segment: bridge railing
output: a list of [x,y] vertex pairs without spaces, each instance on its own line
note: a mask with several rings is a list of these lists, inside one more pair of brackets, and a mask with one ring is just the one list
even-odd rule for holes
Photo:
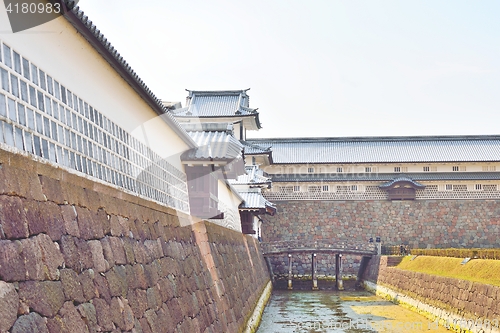
[[377,251],[375,243],[349,240],[320,240],[314,241],[292,240],[288,240],[286,241],[277,241],[261,242],[261,247],[264,253],[275,253],[286,252],[289,250],[298,251],[302,250],[307,251],[317,249],[321,251],[330,250],[333,252],[337,250],[340,252],[365,252],[376,253]]

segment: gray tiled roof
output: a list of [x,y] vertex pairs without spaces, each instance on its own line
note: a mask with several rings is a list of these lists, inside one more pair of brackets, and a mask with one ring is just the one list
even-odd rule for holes
[[67,12],[64,16],[74,27],[103,57],[110,65],[139,95],[151,107],[190,147],[196,146],[187,133],[180,126],[178,122],[168,111],[164,104],[154,94],[150,89],[131,67],[114,47],[100,31],[76,4],[74,1],[64,0],[64,2],[68,8],[72,8],[72,10]]
[[174,110],[171,112],[177,117],[237,117],[253,115],[257,115],[256,109],[249,108],[249,98],[246,92],[248,90],[216,91],[189,91],[189,95],[187,99],[186,107]]
[[190,150],[182,154],[182,158],[184,161],[195,160],[206,160],[210,159],[219,160],[232,160],[240,157],[243,148],[239,141],[235,139],[232,135],[226,132],[215,131],[213,132],[193,131],[188,133],[199,146]]
[[412,179],[414,181],[443,181],[466,180],[500,180],[500,172],[454,172],[432,173],[427,172],[425,173],[410,173],[406,174],[382,173],[371,173],[363,174],[364,173],[327,174],[270,174],[271,180],[274,182],[333,182],[358,181],[377,181],[384,182],[391,181],[396,178],[405,177]]
[[244,199],[244,203],[241,204],[240,208],[247,209],[264,209],[267,207],[275,207],[273,203],[270,202],[263,197],[261,193],[257,192],[239,192],[240,196]]
[[245,166],[246,174],[238,176],[238,178],[234,180],[229,180],[231,184],[236,185],[251,185],[266,184],[270,184],[271,182],[270,178],[265,176],[263,170],[258,167],[260,166],[254,165]]
[[273,151],[271,151],[271,147],[267,146],[267,147],[262,145],[254,144],[241,140],[240,142],[244,147],[244,151],[245,155],[256,155],[269,154]]
[[500,136],[450,136],[432,137],[378,137],[344,138],[315,138],[293,139],[256,139],[246,140],[251,144],[266,146],[271,146],[274,164],[299,163],[368,163],[451,162],[500,161]]

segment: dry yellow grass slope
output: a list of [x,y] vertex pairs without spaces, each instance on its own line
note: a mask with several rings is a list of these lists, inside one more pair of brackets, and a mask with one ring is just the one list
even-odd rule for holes
[[396,268],[404,270],[426,273],[432,275],[455,278],[465,280],[474,281],[486,284],[500,286],[500,260],[473,259],[464,265],[460,265],[463,259],[458,258],[427,256],[418,256],[413,261],[411,256],[406,256]]

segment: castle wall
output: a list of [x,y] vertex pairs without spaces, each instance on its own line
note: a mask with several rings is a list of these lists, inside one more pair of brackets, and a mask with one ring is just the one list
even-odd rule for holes
[[37,331],[44,332],[112,332],[126,331],[147,332],[241,332],[270,278],[256,239],[204,221],[196,221],[186,214],[99,183],[49,164],[35,161],[28,157],[0,150],[0,331],[15,332]]
[[[306,243],[331,240],[334,245],[336,239],[368,242],[370,237],[380,237],[383,245],[393,245],[408,244],[411,248],[482,247],[498,247],[498,236],[500,232],[500,200],[426,200],[404,201],[336,201],[304,200],[302,201],[275,201],[278,211],[275,216],[265,216],[262,226],[263,241],[302,241]],[[322,255],[318,262],[318,274],[334,275],[334,256]],[[310,257],[294,257],[293,274],[310,274]],[[356,274],[361,258],[346,256],[344,266],[345,274]],[[287,272],[287,257],[272,258],[274,272]]]

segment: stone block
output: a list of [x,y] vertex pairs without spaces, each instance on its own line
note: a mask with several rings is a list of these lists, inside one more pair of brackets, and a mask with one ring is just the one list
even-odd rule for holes
[[158,283],[159,279],[158,266],[153,261],[152,263],[145,265],[144,264],[144,269],[148,287],[150,287],[154,286]]
[[25,264],[22,252],[23,252],[23,247],[21,241],[0,240],[0,279],[6,281],[24,281],[26,278],[26,273]]
[[76,308],[72,302],[65,302],[63,306],[60,310],[60,316],[62,317],[63,327],[63,332],[74,333],[89,333],[89,328]]
[[52,241],[52,240],[48,235],[44,234],[40,234],[32,238],[36,243],[42,257],[42,261],[45,273],[45,278],[51,280],[55,280],[59,279],[59,272],[58,268],[62,266],[64,262],[64,258],[60,251],[59,244]]
[[19,283],[19,296],[21,300],[36,312],[44,316],[49,317],[55,316],[64,303],[65,297],[63,291],[62,285],[60,281],[41,281],[43,282],[28,281]]
[[122,330],[127,331],[131,330],[134,326],[135,320],[134,315],[126,299],[119,297],[113,297],[111,301],[110,309],[112,321]]
[[113,328],[113,323],[109,304],[105,301],[97,298],[92,301],[96,311],[97,322],[100,327],[102,327],[103,330],[107,331],[111,331]]
[[94,222],[95,214],[91,213],[87,208],[76,207],[78,225],[79,227],[81,238],[86,240],[99,239],[103,238],[104,236],[102,224],[98,220]]
[[44,333],[49,333],[45,320],[37,313],[31,313],[29,314],[20,316],[15,323],[12,329],[12,333],[25,333],[29,332]]
[[89,332],[97,332],[98,330],[97,317],[96,310],[93,304],[91,303],[84,303],[77,306],[77,309],[81,317],[88,327]]
[[29,234],[28,224],[22,200],[20,198],[2,195],[0,195],[0,224],[7,239],[14,239],[27,238]]
[[42,175],[38,177],[41,184],[42,191],[45,196],[48,200],[53,202],[57,204],[65,204],[65,198],[63,194],[62,188],[59,180]]
[[63,205],[59,207],[61,207],[61,211],[64,224],[66,232],[70,235],[76,237],[80,238],[80,231],[78,225],[77,218],[77,214],[75,206],[71,205]]
[[122,228],[119,221],[118,216],[114,215],[112,215],[110,219],[110,232],[112,236],[118,237],[125,236],[123,233]]
[[148,308],[147,295],[146,291],[141,289],[129,289],[127,296],[128,302],[129,300],[129,305],[131,308],[136,318],[139,319],[143,316],[145,312]]
[[83,292],[85,300],[86,301],[88,301],[98,296],[97,293],[97,289],[94,284],[94,280],[95,274],[93,270],[89,269],[84,271],[79,275],[79,280],[82,287]]
[[138,320],[140,321],[141,327],[143,331],[143,333],[153,333],[153,332],[150,327],[148,320],[146,318],[142,318]]
[[135,263],[134,246],[135,240],[131,238],[124,238],[122,239],[123,243],[123,247],[125,252],[126,259],[128,264],[133,264]]
[[112,252],[115,263],[115,264],[120,265],[124,265],[128,263],[134,263],[128,261],[127,258],[124,247],[124,243],[122,239],[117,237],[109,237],[109,242]]
[[109,267],[109,263],[105,260],[102,246],[100,241],[98,240],[92,240],[87,242],[89,246],[92,257],[93,263],[93,269],[98,273],[105,272]]
[[96,274],[94,278],[94,283],[97,290],[99,296],[98,297],[103,299],[107,301],[109,305],[111,301],[111,294],[109,286],[107,280],[104,276],[100,274]]
[[63,291],[65,296],[65,301],[75,301],[79,303],[82,303],[86,301],[83,293],[83,289],[79,279],[78,274],[74,271],[70,269],[62,269],[60,272],[60,279],[63,287]]
[[[63,196],[68,202],[69,204],[81,207],[89,207],[86,194],[83,187],[71,183],[71,179],[61,180],[60,185],[62,190]],[[74,178],[70,175],[66,174],[67,178]],[[77,180],[76,176],[73,180]],[[80,180],[82,179],[77,179]]]
[[99,209],[95,215],[94,220],[96,222],[102,227],[102,232],[106,235],[110,235],[111,233],[111,229],[110,220],[111,216],[106,213],[104,209]]
[[3,281],[0,281],[0,332],[4,332],[10,329],[15,322],[17,318],[17,314],[19,305],[19,297],[17,293],[13,284],[7,283]]
[[150,256],[154,259],[158,259],[162,257],[163,253],[160,242],[156,240],[147,240],[143,243],[148,252]]
[[112,251],[110,242],[109,237],[110,236],[107,236],[100,240],[101,244],[103,250],[104,258],[108,263],[110,266],[114,266],[115,264],[114,256]]
[[0,164],[0,194],[5,194],[13,196],[17,196],[40,201],[45,201],[46,199],[42,192],[41,184],[37,175],[33,170],[28,170],[11,165],[5,164]]

